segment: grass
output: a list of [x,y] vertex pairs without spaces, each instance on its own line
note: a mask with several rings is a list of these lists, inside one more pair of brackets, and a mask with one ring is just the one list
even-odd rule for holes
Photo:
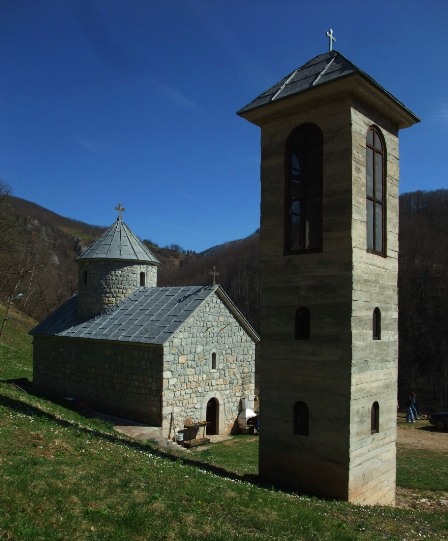
[[195,448],[193,454],[202,462],[215,465],[240,475],[250,476],[254,476],[258,474],[258,436],[237,436],[230,440],[204,448],[199,447]]
[[[27,331],[32,328],[37,322],[11,307],[8,313],[8,318],[5,322],[2,335],[0,339],[0,379],[19,378],[24,377],[31,378],[32,372],[32,340]],[[2,325],[6,312],[6,306],[0,302],[0,326]]]
[[421,449],[417,449],[398,447],[397,458],[399,465],[397,472],[397,484],[402,487],[420,490],[427,490],[448,492],[448,452],[443,453]]
[[[30,342],[17,328],[17,338],[8,335],[0,350],[0,541],[126,541],[161,540],[174,541],[205,540],[209,541],[250,540],[370,541],[383,540],[398,541],[419,539],[448,540],[448,521],[446,513],[376,507],[363,507],[277,491],[258,484],[256,479],[257,441],[254,437],[243,436],[190,453],[171,455],[146,444],[131,441],[114,433],[111,426],[99,421],[86,419],[62,406],[32,395],[6,382],[9,378],[30,377]],[[399,457],[399,481],[417,491],[419,482],[429,491],[437,479],[429,474],[438,456],[410,449]],[[434,490],[446,490],[443,482]],[[443,461],[436,464],[443,467]]]

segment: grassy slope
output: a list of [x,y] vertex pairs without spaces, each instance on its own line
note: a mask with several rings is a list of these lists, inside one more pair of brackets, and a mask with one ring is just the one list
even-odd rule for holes
[[[32,340],[28,333],[31,328],[36,325],[36,322],[27,316],[11,307],[8,313],[8,318],[5,323],[0,341],[0,379],[15,378],[20,378],[22,377],[31,379],[32,371]],[[6,315],[6,306],[0,302],[0,327]]]
[[[256,483],[256,443],[253,438],[239,437],[232,445],[216,444],[208,450],[177,457],[166,455],[146,445],[132,442],[112,434],[111,427],[98,421],[88,420],[60,406],[28,394],[6,382],[6,378],[31,377],[30,358],[31,340],[24,332],[33,322],[18,317],[8,323],[0,348],[0,539],[19,541],[60,540],[176,540],[205,539],[209,541],[237,539],[282,540],[400,540],[422,538],[435,540],[448,539],[448,518],[441,513],[427,513],[423,511],[357,507],[345,503],[325,501],[271,490]],[[404,483],[418,491],[419,484],[430,490],[434,458],[410,449],[405,457],[406,464],[415,461],[420,467],[404,470]],[[438,490],[448,489],[446,482]]]

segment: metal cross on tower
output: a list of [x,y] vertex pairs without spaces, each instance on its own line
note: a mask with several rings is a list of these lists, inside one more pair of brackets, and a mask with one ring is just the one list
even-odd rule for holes
[[119,204],[115,207],[115,210],[117,210],[119,214],[118,217],[120,219],[122,218],[122,214],[125,210],[121,203],[117,203]]
[[219,276],[219,272],[216,271],[216,266],[213,266],[213,271],[209,271],[209,274],[213,276],[213,285],[216,285],[216,277]]
[[330,28],[326,33],[326,35],[329,39],[329,51],[331,52],[333,48],[333,42],[337,41],[336,40],[336,39],[333,35],[333,30]]

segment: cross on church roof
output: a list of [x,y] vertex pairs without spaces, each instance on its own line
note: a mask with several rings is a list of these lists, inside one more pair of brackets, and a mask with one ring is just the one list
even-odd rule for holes
[[122,218],[122,214],[125,210],[121,203],[117,203],[119,204],[115,207],[115,210],[117,210],[119,214],[118,215],[118,219],[120,219]]
[[326,35],[329,39],[329,50],[331,53],[333,46],[333,42],[337,41],[336,40],[336,39],[333,35],[333,30],[330,28],[326,33]]
[[219,276],[219,272],[216,271],[216,266],[213,266],[213,271],[210,271],[209,274],[212,275],[213,275],[213,285],[216,285],[216,277]]

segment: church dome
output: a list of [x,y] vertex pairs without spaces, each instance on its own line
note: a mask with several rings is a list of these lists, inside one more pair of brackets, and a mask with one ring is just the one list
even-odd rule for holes
[[106,260],[120,260],[146,262],[157,265],[161,263],[158,260],[122,220],[120,215],[114,224],[97,240],[78,257],[76,261],[97,259]]
[[121,214],[124,210],[120,203],[116,208],[119,212],[118,218],[107,231],[77,258],[78,268],[78,315],[83,318],[88,318],[103,313],[113,306],[133,293],[140,287],[157,287],[157,266],[161,263],[122,220]]

